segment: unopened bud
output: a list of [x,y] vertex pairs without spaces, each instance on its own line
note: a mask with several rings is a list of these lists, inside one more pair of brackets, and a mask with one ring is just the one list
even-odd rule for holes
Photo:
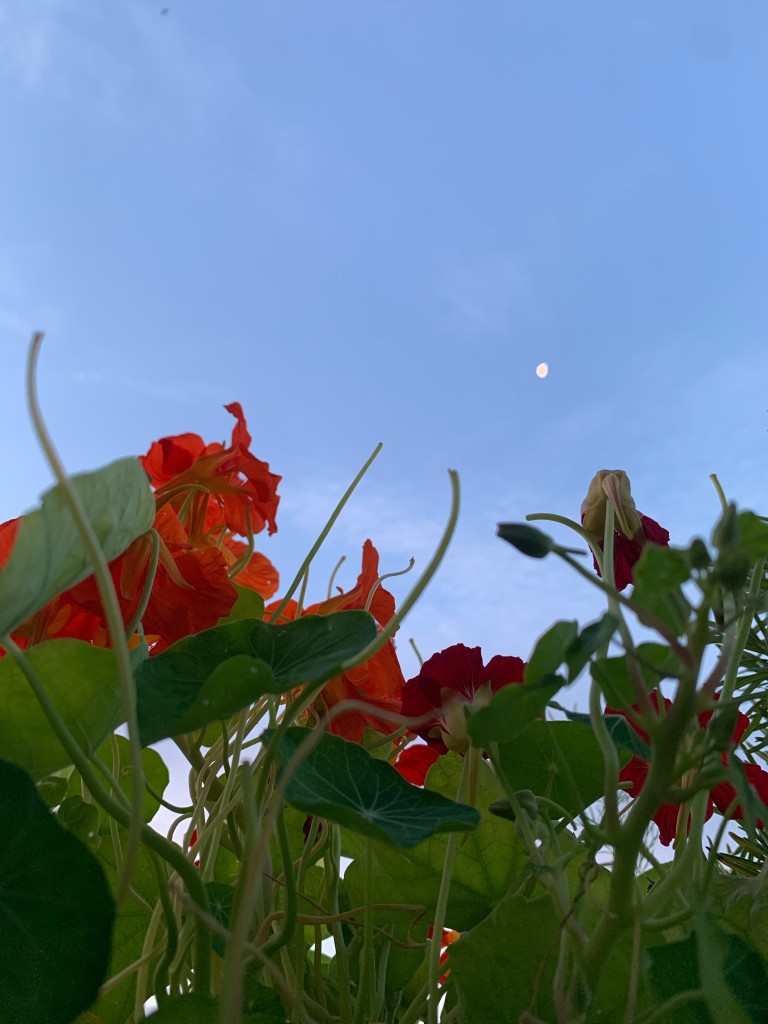
[[703,570],[708,569],[711,561],[709,552],[704,541],[700,538],[694,538],[688,550],[688,562],[691,568],[695,570]]
[[640,517],[632,497],[629,478],[623,470],[601,470],[593,478],[581,507],[582,526],[597,538],[603,538],[606,518],[606,500],[610,500],[614,508],[617,526],[626,537],[630,539],[642,532]]
[[[535,794],[529,789],[517,791],[515,795],[521,810],[532,819],[538,816],[539,810],[538,800]],[[496,816],[504,818],[511,821],[515,821],[517,817],[509,799],[504,798],[492,802],[489,806],[489,811]]]
[[737,513],[735,504],[732,503],[728,505],[714,529],[712,539],[714,545],[720,550],[735,546],[739,538]]
[[555,544],[545,533],[533,527],[520,523],[499,523],[497,530],[497,535],[512,545],[522,553],[530,557],[539,558],[544,558],[555,549]]

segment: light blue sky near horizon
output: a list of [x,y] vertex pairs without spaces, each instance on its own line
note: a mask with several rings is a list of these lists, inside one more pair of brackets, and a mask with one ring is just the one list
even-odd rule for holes
[[[0,349],[3,355],[3,520],[30,507],[51,482],[32,435],[23,397],[24,360],[31,331],[46,330],[39,387],[51,430],[71,472],[144,451],[156,437],[188,431],[226,441],[232,424],[222,405],[240,400],[254,438],[253,451],[283,477],[278,535],[259,544],[288,582],[342,492],[379,439],[385,447],[333,532],[310,578],[308,600],[323,597],[331,567],[346,554],[338,583],[353,583],[366,536],[378,546],[384,573],[417,559],[415,572],[390,584],[402,596],[437,544],[448,509],[448,466],[462,476],[462,517],[444,566],[399,634],[406,677],[417,665],[405,639],[412,635],[425,656],[451,643],[481,644],[484,654],[528,655],[537,636],[556,618],[595,618],[600,596],[555,561],[528,562],[494,537],[496,523],[544,510],[576,517],[590,478],[601,467],[628,471],[638,506],[683,542],[709,530],[719,507],[707,474],[718,471],[728,494],[749,508],[766,509],[768,238],[765,194],[768,9],[755,2],[591,3],[328,2],[283,4],[69,0],[0,0],[0,196]],[[534,372],[542,360],[551,368],[543,381]]]

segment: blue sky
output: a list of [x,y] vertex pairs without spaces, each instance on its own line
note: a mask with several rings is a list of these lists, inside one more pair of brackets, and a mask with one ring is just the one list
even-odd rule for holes
[[[23,396],[23,366],[30,333],[47,331],[39,385],[49,425],[72,472],[145,450],[155,437],[192,430],[213,441],[230,437],[225,402],[241,401],[254,437],[253,451],[283,477],[278,534],[261,545],[288,581],[343,490],[379,439],[385,446],[310,577],[309,599],[323,597],[331,567],[346,554],[339,583],[353,583],[366,536],[379,546],[382,572],[424,565],[439,537],[448,507],[447,467],[458,469],[463,487],[462,521],[443,569],[399,636],[406,676],[416,668],[406,641],[412,635],[425,655],[455,642],[482,645],[484,653],[528,655],[535,639],[555,618],[594,618],[600,599],[556,562],[528,563],[494,537],[495,523],[545,509],[576,517],[590,478],[601,467],[628,471],[638,505],[682,542],[707,530],[718,511],[710,471],[741,504],[766,512],[768,253],[766,8],[758,2],[530,3],[495,0],[477,6],[448,0],[213,4],[199,0],[0,0],[0,349],[3,359],[1,519],[31,507],[50,481],[29,427]],[[534,375],[541,360],[551,367],[544,381]]]

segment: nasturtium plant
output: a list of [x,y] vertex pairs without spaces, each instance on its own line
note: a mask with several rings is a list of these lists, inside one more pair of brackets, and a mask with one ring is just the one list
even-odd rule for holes
[[[244,410],[233,401],[231,441],[210,443],[190,431],[158,439],[143,454],[72,479],[52,460],[57,482],[37,511],[0,525],[0,1020],[22,1024],[277,1024],[518,1024],[711,1024],[760,1024],[768,985],[767,689],[768,524],[723,497],[711,538],[673,547],[666,527],[637,509],[626,471],[598,470],[574,516],[535,514],[573,531],[574,545],[557,542],[533,525],[510,522],[498,527],[511,574],[518,553],[551,561],[591,582],[606,604],[602,616],[583,627],[552,597],[554,623],[530,643],[527,664],[502,636],[484,652],[464,636],[426,657],[410,680],[402,670],[401,619],[432,576],[457,524],[458,477],[451,473],[452,511],[435,557],[399,610],[373,541],[364,537],[358,578],[313,590],[308,574],[317,544],[287,586],[261,546],[277,527],[281,478],[254,453]],[[320,536],[325,540],[352,487]]]

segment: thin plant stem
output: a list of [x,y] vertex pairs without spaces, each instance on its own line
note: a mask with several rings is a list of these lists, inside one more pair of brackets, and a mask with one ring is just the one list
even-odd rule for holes
[[127,726],[133,785],[130,818],[127,825],[127,840],[124,852],[124,864],[117,888],[116,900],[119,905],[126,896],[137,861],[143,825],[144,776],[137,713],[135,684],[120,606],[109,568],[92,525],[51,439],[42,416],[37,393],[37,362],[44,335],[38,331],[32,338],[27,369],[27,398],[36,436],[61,490],[62,495],[71,514],[93,567],[115,657],[124,714]]
[[367,836],[365,855],[365,905],[362,948],[360,960],[360,975],[352,1024],[363,1024],[365,1017],[373,1012],[372,1004],[375,993],[374,973],[375,969],[374,954],[374,893],[373,840]]
[[[438,983],[440,975],[440,957],[442,933],[444,928],[452,878],[455,857],[459,836],[457,832],[451,832],[448,837],[443,863],[443,867],[435,910],[432,936],[428,951],[428,969],[427,1024],[438,1024],[438,1008],[440,996]],[[462,802],[469,779],[469,758],[464,757],[457,793],[457,801]]]
[[383,446],[380,441],[341,498],[300,567],[286,593],[277,608],[271,615],[271,621],[279,622],[281,614],[285,609],[313,560],[354,491],[381,450]]

